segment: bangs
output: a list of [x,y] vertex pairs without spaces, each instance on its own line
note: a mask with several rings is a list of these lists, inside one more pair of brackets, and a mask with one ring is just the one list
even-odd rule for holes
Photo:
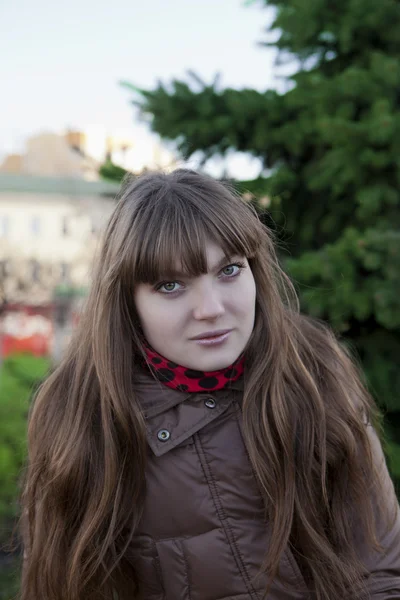
[[254,217],[246,206],[242,206],[246,211],[246,219],[241,215],[237,215],[237,204],[232,200],[229,206],[221,206],[229,202],[212,203],[212,199],[198,198],[182,197],[174,192],[173,197],[165,198],[156,205],[150,201],[138,217],[135,224],[136,248],[132,248],[132,262],[134,283],[144,283],[153,284],[165,277],[174,276],[178,272],[193,277],[206,273],[208,269],[207,258],[207,245],[210,241],[220,247],[228,260],[235,255],[251,258],[255,253],[259,244],[255,238]]

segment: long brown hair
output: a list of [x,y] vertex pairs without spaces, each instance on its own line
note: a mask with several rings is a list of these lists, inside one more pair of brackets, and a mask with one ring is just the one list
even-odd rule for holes
[[362,385],[356,364],[325,325],[301,316],[294,287],[279,265],[272,233],[260,222],[254,210],[226,186],[202,174],[182,169],[166,174],[154,172],[126,182],[104,236],[87,303],[76,333],[62,362],[45,381],[32,404],[28,432],[29,457],[21,497],[21,531],[26,548],[20,600],[132,600],[136,587],[135,565],[129,561],[129,548],[142,514],[145,492],[146,446],[144,417],[134,395],[135,372],[144,346],[133,298],[137,282],[154,282],[179,259],[189,274],[198,275],[206,270],[205,242],[212,238],[228,255],[237,254],[248,258],[257,286],[255,327],[247,349],[243,417],[246,442],[264,499],[272,539],[262,568],[272,577],[277,576],[280,556],[290,544],[317,599],[332,600],[355,597],[363,574],[353,539],[355,517],[370,547],[377,545],[374,526],[373,497],[377,482],[367,432],[367,423],[374,423],[375,406]]

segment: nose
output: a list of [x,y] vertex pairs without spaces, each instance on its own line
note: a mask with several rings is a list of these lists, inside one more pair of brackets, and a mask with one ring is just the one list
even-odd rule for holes
[[220,317],[225,311],[222,299],[215,289],[211,286],[206,286],[201,290],[197,290],[195,305],[193,312],[194,318],[197,320],[214,320]]

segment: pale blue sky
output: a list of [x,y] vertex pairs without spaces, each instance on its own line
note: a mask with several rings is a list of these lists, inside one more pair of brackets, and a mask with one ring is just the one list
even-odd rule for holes
[[218,71],[222,74],[221,85],[239,87],[248,86],[263,89],[276,85],[273,51],[257,47],[257,41],[264,38],[264,28],[271,16],[260,4],[245,8],[243,0],[68,0],[64,3],[47,0],[0,0],[0,158],[7,152],[21,149],[27,136],[43,130],[60,132],[67,127],[82,128],[100,123],[110,132],[124,130],[146,136],[144,128],[136,124],[133,107],[129,103],[129,93],[117,84],[122,79],[131,81],[139,86],[152,87],[159,78],[167,82],[173,77],[182,78],[189,67],[209,82]]

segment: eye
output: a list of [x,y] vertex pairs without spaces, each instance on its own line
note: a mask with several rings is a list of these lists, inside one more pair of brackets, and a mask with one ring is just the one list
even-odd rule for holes
[[242,263],[235,263],[225,267],[221,272],[224,277],[231,278],[236,276],[240,274],[240,273],[245,267],[246,266]]
[[159,284],[156,288],[156,290],[164,294],[170,294],[175,292],[179,290],[179,288],[174,286],[179,286],[180,284],[176,283],[178,282],[164,282]]

